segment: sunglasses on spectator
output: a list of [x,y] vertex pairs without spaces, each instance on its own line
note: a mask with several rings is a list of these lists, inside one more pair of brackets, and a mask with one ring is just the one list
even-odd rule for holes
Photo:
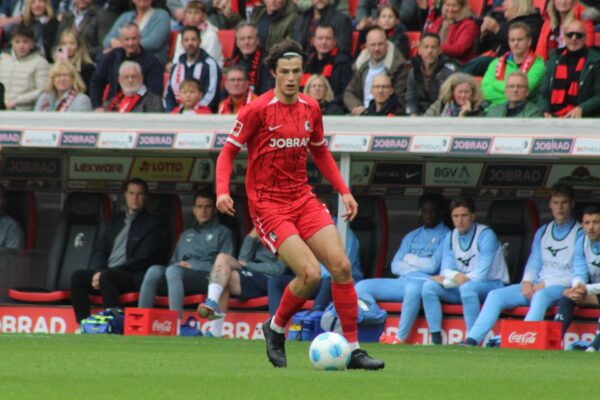
[[582,39],[585,35],[585,33],[579,32],[569,32],[565,33],[565,36],[570,39]]

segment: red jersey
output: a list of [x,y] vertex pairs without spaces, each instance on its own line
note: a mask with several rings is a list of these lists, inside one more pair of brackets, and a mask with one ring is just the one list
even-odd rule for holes
[[[274,91],[270,90],[242,109],[226,142],[241,150],[246,145],[248,153],[248,167],[246,177],[246,189],[250,204],[263,206],[262,202],[277,207],[293,207],[296,201],[305,199],[312,189],[308,183],[307,170],[308,147],[313,153],[327,151],[324,136],[322,118],[319,104],[311,98],[300,93],[296,104],[283,104],[274,95]],[[348,192],[342,180],[342,185],[333,185],[341,192]],[[227,188],[217,186],[218,191],[228,192]],[[339,172],[333,162],[337,177]]]

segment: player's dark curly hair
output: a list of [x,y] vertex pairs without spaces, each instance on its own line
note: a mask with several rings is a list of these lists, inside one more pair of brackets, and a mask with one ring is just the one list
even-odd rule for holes
[[301,45],[295,41],[290,39],[284,39],[284,40],[274,45],[270,48],[269,53],[265,60],[265,62],[271,71],[275,72],[278,60],[282,58],[286,58],[287,59],[295,57],[293,56],[284,56],[284,54],[289,53],[295,53],[300,55],[304,59],[305,57]]

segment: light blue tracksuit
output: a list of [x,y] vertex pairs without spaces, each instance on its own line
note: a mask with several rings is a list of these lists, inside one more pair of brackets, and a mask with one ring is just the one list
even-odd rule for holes
[[579,267],[576,272],[573,267],[573,258],[577,241],[583,238],[583,231],[577,221],[571,220],[559,226],[554,221],[539,228],[535,235],[530,255],[525,270],[522,281],[532,282],[534,285],[543,282],[546,287],[535,292],[530,301],[521,293],[521,284],[516,284],[493,291],[488,295],[480,314],[472,328],[468,330],[467,337],[480,343],[496,322],[503,310],[521,306],[531,306],[524,321],[539,321],[543,319],[548,308],[557,303],[566,287],[577,284],[578,282],[585,283],[587,278],[587,266]]
[[[442,312],[441,301],[454,304],[462,303],[465,322],[468,330],[473,325],[480,311],[480,304],[491,290],[499,288],[508,282],[508,272],[502,251],[495,233],[491,229],[484,225],[474,223],[467,233],[461,234],[455,229],[444,238],[441,274],[445,279],[443,286],[432,280],[428,281],[423,285],[422,292],[423,305],[430,332],[436,333],[441,331]],[[470,280],[457,287],[452,280],[459,272],[465,274]]]
[[378,278],[363,280],[356,285],[358,298],[372,303],[378,301],[403,302],[398,334],[397,337],[405,341],[419,312],[421,301],[421,287],[428,279],[439,271],[442,254],[442,244],[444,237],[451,231],[441,222],[433,228],[421,227],[408,233],[404,238],[392,261],[391,268],[393,274],[399,276],[398,278]]

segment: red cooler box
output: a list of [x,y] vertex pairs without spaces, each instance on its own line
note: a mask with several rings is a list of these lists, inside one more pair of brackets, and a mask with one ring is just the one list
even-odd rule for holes
[[169,310],[159,309],[131,308],[125,308],[125,315],[124,335],[129,335],[146,336],[150,335],[173,336],[177,336],[178,312]]
[[528,322],[519,320],[501,320],[501,348],[533,349],[542,350],[547,350],[552,349],[557,350],[561,349],[561,322],[543,321]]

